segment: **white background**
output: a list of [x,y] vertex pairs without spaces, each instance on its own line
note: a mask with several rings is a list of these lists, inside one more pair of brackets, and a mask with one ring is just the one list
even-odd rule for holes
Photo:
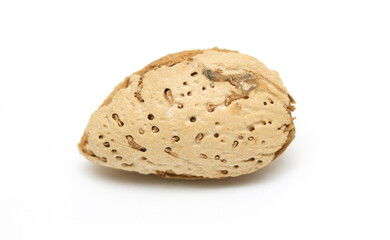
[[[390,169],[389,144],[390,18],[388,1],[261,1],[196,1],[90,1],[0,1],[0,239],[275,239],[390,239]],[[286,152],[269,166],[251,175],[222,180],[200,181],[168,180],[110,169],[92,164],[78,153],[77,146],[90,115],[118,83],[150,62],[168,53],[215,46],[235,50],[252,55],[279,72],[288,90],[297,102],[296,119],[297,136]]]

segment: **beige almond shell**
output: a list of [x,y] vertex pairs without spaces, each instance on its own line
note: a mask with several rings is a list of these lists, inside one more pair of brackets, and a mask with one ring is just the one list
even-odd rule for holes
[[92,162],[105,166],[143,174],[154,174],[168,178],[195,179],[208,179],[232,177],[250,173],[266,166],[283,152],[295,137],[295,128],[291,114],[294,109],[294,101],[285,88],[277,72],[269,69],[255,58],[235,51],[215,48],[211,49],[186,51],[168,55],[153,62],[141,70],[128,77],[114,89],[97,111],[92,114],[79,145],[79,151]]

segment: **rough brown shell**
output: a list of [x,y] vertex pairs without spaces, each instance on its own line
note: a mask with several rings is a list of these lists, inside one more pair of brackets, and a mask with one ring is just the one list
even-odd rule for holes
[[79,145],[80,152],[90,160],[101,165],[146,174],[154,174],[168,178],[199,179],[233,177],[253,172],[267,165],[284,151],[294,138],[295,128],[291,114],[294,109],[294,100],[287,92],[277,72],[270,70],[255,58],[233,51],[214,48],[205,50],[194,50],[171,54],[153,62],[141,70],[128,77],[116,87],[99,108],[92,115]]

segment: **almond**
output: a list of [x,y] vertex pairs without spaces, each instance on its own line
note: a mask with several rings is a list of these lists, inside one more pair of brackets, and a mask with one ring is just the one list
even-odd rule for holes
[[206,179],[233,177],[253,172],[267,165],[284,151],[294,138],[295,128],[291,114],[295,108],[293,99],[288,93],[276,71],[272,71],[255,58],[235,51],[215,48],[211,49],[186,51],[168,55],[153,62],[141,70],[128,77],[114,89],[97,111],[92,114],[79,145],[79,151],[92,162],[105,166],[145,174],[154,174],[168,178],[197,179]]

